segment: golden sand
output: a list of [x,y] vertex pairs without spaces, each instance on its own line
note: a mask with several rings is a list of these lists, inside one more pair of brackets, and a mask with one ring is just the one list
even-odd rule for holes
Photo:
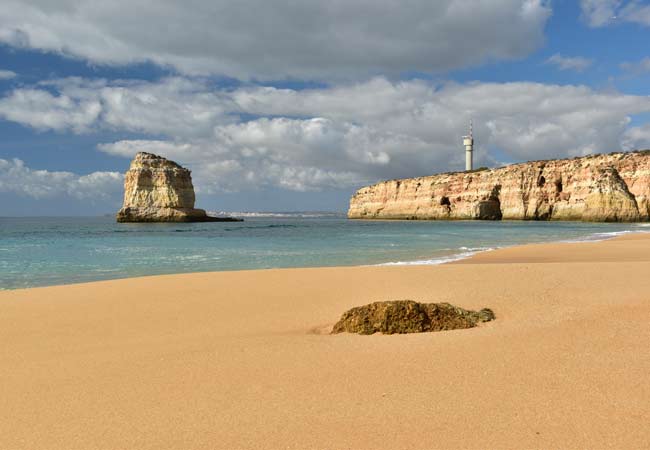
[[[0,292],[0,449],[312,449],[549,448],[650,448],[650,235],[638,234],[598,243],[531,245],[488,252],[459,263],[439,266],[328,268],[229,272],[147,277],[64,286]],[[467,308],[492,307],[498,319],[474,329],[412,335],[326,335],[327,331],[345,309],[374,301],[393,299],[448,302]]]

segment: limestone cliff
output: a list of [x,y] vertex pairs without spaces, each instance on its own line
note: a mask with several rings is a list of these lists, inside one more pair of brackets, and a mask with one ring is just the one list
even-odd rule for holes
[[123,206],[117,214],[117,222],[198,222],[232,220],[227,218],[216,218],[208,216],[204,210],[194,208],[195,196],[190,170],[184,168],[174,162],[150,153],[140,152],[135,156],[125,176],[125,189]]
[[424,177],[383,182],[360,189],[351,199],[348,217],[354,219],[413,219],[566,220],[601,221],[650,221],[650,150],[635,152],[602,154],[563,160],[536,161],[471,172],[446,173]]

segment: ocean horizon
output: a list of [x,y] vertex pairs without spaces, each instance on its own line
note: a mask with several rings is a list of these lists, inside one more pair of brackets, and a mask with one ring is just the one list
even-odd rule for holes
[[468,257],[478,252],[530,243],[603,240],[620,234],[650,230],[650,223],[614,223],[503,221],[349,221],[344,214],[327,212],[242,212],[230,214],[246,219],[239,223],[116,223],[113,216],[85,217],[0,217],[0,290],[56,285],[163,274],[282,268],[374,265],[406,265],[439,264]]

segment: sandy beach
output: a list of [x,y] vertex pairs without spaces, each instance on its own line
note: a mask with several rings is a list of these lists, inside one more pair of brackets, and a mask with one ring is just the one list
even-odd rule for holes
[[[650,448],[650,326],[650,234],[633,234],[602,242],[530,245],[483,253],[457,263],[435,266],[293,269],[159,276],[0,292],[0,449],[229,449]],[[492,308],[498,319],[474,329],[412,335],[328,335],[328,330],[346,309],[374,301],[399,299],[450,303],[470,309]]]

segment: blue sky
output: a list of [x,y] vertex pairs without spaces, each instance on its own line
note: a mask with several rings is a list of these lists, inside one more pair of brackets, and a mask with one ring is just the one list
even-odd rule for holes
[[475,122],[478,164],[495,166],[510,162],[650,147],[650,3],[641,1],[595,0],[572,1],[510,0],[373,1],[358,0],[321,2],[205,1],[177,2],[64,0],[60,2],[0,0],[0,198],[3,215],[95,215],[115,212],[121,204],[122,176],[135,152],[142,150],[160,154],[192,168],[198,207],[227,211],[346,210],[348,197],[359,187],[382,179],[422,175],[463,168],[461,137],[470,118]]

